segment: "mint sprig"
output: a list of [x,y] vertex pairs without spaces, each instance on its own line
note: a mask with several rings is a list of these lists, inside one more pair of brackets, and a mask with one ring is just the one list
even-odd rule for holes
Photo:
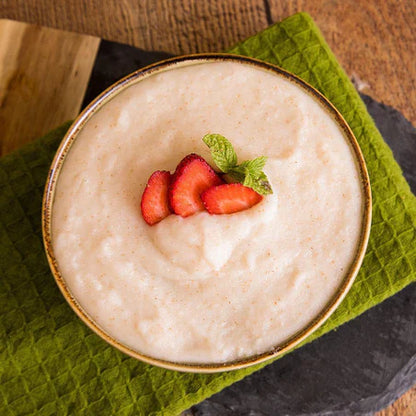
[[240,164],[237,163],[237,155],[232,145],[224,136],[217,134],[208,134],[203,137],[204,143],[210,148],[211,154],[214,161],[218,168],[223,172],[227,174],[234,180],[243,184],[243,185],[251,188],[261,195],[265,195],[273,193],[271,186],[266,175],[263,171],[267,158],[264,155],[251,160],[245,161]]

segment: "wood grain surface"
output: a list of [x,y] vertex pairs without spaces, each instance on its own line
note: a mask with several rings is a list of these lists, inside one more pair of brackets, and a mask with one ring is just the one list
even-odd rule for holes
[[[118,1],[106,0],[0,0],[0,17],[86,34],[132,45],[149,50],[159,50],[177,54],[225,50],[237,42],[298,11],[306,11],[314,18],[330,46],[348,74],[362,90],[377,99],[398,109],[416,126],[416,0],[379,1],[375,0],[231,0],[227,1],[167,0],[122,0]],[[78,111],[98,45],[98,39],[88,36],[80,36],[32,26],[11,28],[11,23],[2,21],[0,25],[0,126],[1,151],[6,152],[30,140],[66,119],[72,118]],[[385,410],[377,416],[416,416],[416,386]],[[25,112],[31,114],[31,123],[20,123]],[[32,75],[26,75],[21,68],[32,71]],[[26,103],[35,96],[35,105]]]
[[298,11],[308,11],[320,27],[326,39],[349,75],[356,77],[368,86],[366,91],[376,99],[395,107],[416,125],[416,72],[415,68],[416,44],[416,0],[392,0],[388,1],[370,0],[233,0],[226,1],[214,0],[209,1],[175,0],[125,0],[116,2],[111,0],[71,0],[0,0],[0,16],[93,35],[107,39],[126,43],[150,50],[161,50],[177,54],[193,52],[219,51],[227,48],[273,23]]
[[31,141],[64,122],[75,117],[79,112],[99,44],[99,38],[81,35],[48,28],[5,20],[0,20],[0,155],[5,154],[25,143]]

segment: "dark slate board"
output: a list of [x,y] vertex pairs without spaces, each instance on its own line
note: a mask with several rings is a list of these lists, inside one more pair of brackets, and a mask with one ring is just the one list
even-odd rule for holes
[[[416,285],[412,284],[396,295],[345,325],[296,351],[195,406],[190,409],[186,414],[200,416],[210,416],[321,415],[369,415],[387,406],[416,383]],[[141,67],[171,56],[162,52],[148,52],[117,43],[102,41],[85,97],[84,106],[108,86],[123,76]],[[416,193],[416,129],[395,109],[377,102],[368,96],[361,96],[386,141],[392,149],[396,159],[401,166],[413,192]]]

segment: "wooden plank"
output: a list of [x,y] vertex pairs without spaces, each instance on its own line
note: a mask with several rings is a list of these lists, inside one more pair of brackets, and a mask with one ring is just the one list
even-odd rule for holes
[[45,0],[0,0],[0,16],[93,35],[137,46],[149,50],[162,50],[177,54],[225,50],[237,42],[265,28],[270,23],[300,11],[308,11],[317,22],[330,45],[350,76],[355,76],[370,86],[365,90],[376,99],[397,108],[412,122],[416,125],[416,73],[414,59],[416,55],[416,0],[396,0],[392,2],[373,0],[286,0],[232,0],[226,1],[160,0],[156,2],[152,0],[126,0],[119,2],[96,0],[83,1]]
[[304,0],[282,2],[278,0],[266,0],[270,5],[271,17],[273,21],[277,21],[298,11],[303,10],[308,12],[316,21],[329,45],[350,77],[355,77],[362,86],[366,86],[362,90],[378,100],[394,107],[403,113],[415,126],[416,124],[416,1],[398,0],[393,2],[354,0],[333,1],[317,0],[312,1]]
[[110,40],[130,44],[149,50],[157,50],[180,54],[194,52],[220,51],[268,26],[264,10],[263,0],[196,1],[192,0],[126,0],[119,2],[108,0],[71,1],[59,0],[0,0],[0,16],[67,30],[98,36]]
[[384,410],[376,414],[376,416],[416,416],[416,385],[396,401],[391,405]]
[[42,135],[51,129],[76,116],[79,111],[99,45],[99,38],[75,34],[33,25],[5,20],[0,20],[0,156]]

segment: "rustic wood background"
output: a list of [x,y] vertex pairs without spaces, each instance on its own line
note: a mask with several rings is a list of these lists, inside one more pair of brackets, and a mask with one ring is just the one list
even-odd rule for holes
[[[225,50],[237,42],[298,11],[305,11],[312,15],[335,54],[349,75],[360,89],[377,100],[397,108],[416,126],[416,0],[227,0],[119,0],[0,0],[0,44],[0,156],[35,138],[64,121],[73,118],[79,110],[99,43],[99,38],[125,43],[149,50],[165,51],[177,54]],[[416,386],[378,416],[416,416]],[[23,24],[15,21],[30,23],[45,27]]]
[[237,42],[265,28],[270,24],[299,11],[309,12],[320,27],[327,41],[348,73],[357,76],[368,84],[371,95],[378,100],[394,106],[415,124],[416,120],[416,72],[415,67],[416,45],[416,0],[392,0],[388,1],[370,0],[237,0],[220,1],[176,0],[125,0],[121,1],[105,0],[0,0],[0,18],[8,18],[91,35],[136,46],[150,50],[161,50],[177,54],[225,50]]
[[0,154],[4,154],[41,135],[68,120],[73,118],[78,114],[88,82],[90,73],[99,45],[100,39],[96,37],[81,35],[48,28],[5,20],[0,20]]

